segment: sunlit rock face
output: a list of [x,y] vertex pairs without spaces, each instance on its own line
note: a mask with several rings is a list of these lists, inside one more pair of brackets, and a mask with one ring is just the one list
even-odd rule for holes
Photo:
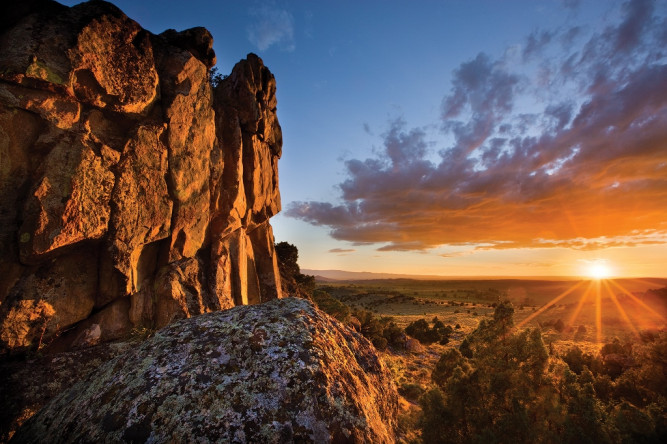
[[214,91],[209,81],[209,70],[215,63],[211,34],[203,28],[151,34],[108,2],[92,1],[69,8],[48,0],[3,3],[0,22],[0,315],[0,352],[17,351],[48,344],[66,350],[120,337],[137,327],[157,328],[193,315],[282,297],[270,218],[280,210],[277,164],[282,149],[282,135],[276,115],[275,78],[255,54],[240,62]]
[[264,443],[309,442],[389,443],[394,441],[398,396],[389,371],[378,357],[370,342],[354,331],[316,309],[305,299],[285,298],[257,306],[241,307],[179,321],[161,330],[152,339],[99,367],[87,380],[78,383],[52,400],[18,431],[13,442],[258,442]]

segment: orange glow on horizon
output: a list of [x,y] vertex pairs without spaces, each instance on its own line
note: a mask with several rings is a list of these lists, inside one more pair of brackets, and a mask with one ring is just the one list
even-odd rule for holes
[[589,262],[584,270],[584,274],[587,278],[598,280],[611,278],[613,273],[614,267],[610,264],[608,260],[604,259],[599,259]]

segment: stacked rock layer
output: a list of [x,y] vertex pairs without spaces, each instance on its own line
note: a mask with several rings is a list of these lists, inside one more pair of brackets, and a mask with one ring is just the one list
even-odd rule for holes
[[69,8],[48,0],[34,0],[3,6],[0,35],[0,296],[0,351],[20,351],[46,345],[65,350],[121,337],[135,329],[163,327],[176,319],[282,297],[270,217],[280,211],[277,162],[281,155],[282,135],[276,115],[276,79],[253,53],[236,65],[231,74],[212,88],[209,69],[215,64],[211,35],[204,27],[153,35],[109,3],[96,0]]

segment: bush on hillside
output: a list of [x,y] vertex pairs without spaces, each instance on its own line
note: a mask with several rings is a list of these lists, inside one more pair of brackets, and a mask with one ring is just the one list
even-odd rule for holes
[[312,299],[319,309],[325,312],[343,323],[349,323],[351,311],[348,306],[342,303],[324,291],[320,290],[314,290],[312,294]]
[[[419,399],[423,412],[419,422],[424,443],[515,442],[664,442],[667,437],[665,410],[667,403],[667,382],[664,371],[667,346],[667,332],[661,332],[647,342],[636,342],[631,346],[615,341],[605,344],[597,357],[586,353],[574,346],[561,357],[550,356],[538,329],[513,331],[513,309],[508,304],[496,309],[493,320],[483,320],[473,332],[466,336],[460,349],[448,349],[442,355],[431,374],[435,387]],[[626,362],[632,365],[611,368],[606,361]]]
[[316,285],[314,276],[305,275],[300,272],[300,268],[298,264],[298,250],[296,246],[283,241],[275,244],[275,247],[281,279],[281,285],[283,293],[287,296],[292,296],[310,299],[314,290]]
[[437,342],[443,345],[449,343],[449,337],[453,331],[452,327],[446,325],[436,318],[433,319],[433,326],[431,327],[426,319],[420,319],[411,323],[406,327],[405,332],[412,337],[416,339],[422,344],[427,345]]
[[352,315],[359,320],[361,327],[361,334],[371,341],[378,350],[384,350],[389,346],[396,348],[402,347],[404,342],[403,332],[390,317],[378,318],[370,312],[366,310],[355,310]]

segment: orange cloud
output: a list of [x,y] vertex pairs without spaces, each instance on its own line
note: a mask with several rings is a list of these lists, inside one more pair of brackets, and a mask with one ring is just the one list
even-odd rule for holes
[[[384,136],[383,151],[373,158],[346,161],[347,179],[340,184],[341,202],[296,202],[288,207],[287,215],[318,225],[329,226],[333,238],[358,243],[376,243],[382,251],[422,250],[442,245],[480,244],[492,249],[531,247],[563,247],[582,250],[667,242],[667,67],[661,57],[667,34],[655,32],[664,17],[657,17],[650,2],[629,2],[622,22],[587,37],[569,30],[534,34],[522,56],[527,60],[539,60],[559,78],[546,87],[523,73],[511,71],[509,63],[481,54],[455,70],[451,93],[443,99],[441,130],[455,142],[439,152],[439,161],[427,150],[432,144],[423,128],[408,129],[401,119],[393,121]],[[572,46],[557,63],[540,55],[552,45],[579,38],[581,44]],[[535,97],[556,97],[539,112],[525,113],[518,104]]]

